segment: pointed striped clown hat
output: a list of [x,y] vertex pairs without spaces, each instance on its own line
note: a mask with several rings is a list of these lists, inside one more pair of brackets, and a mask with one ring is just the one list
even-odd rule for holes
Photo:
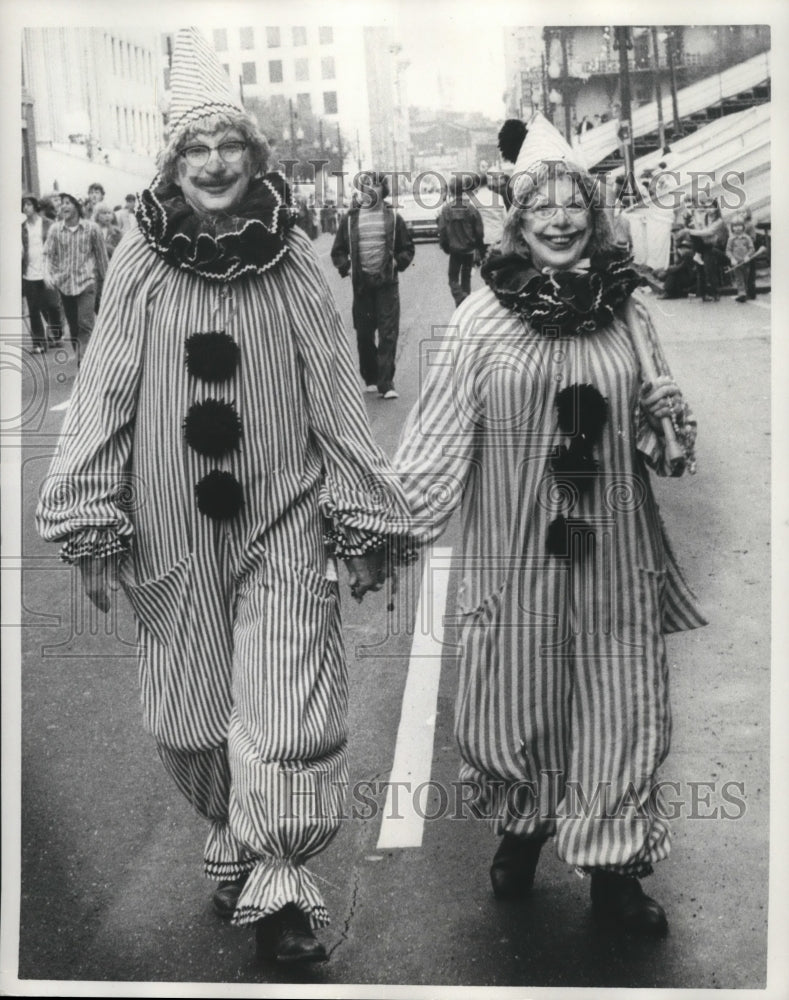
[[171,68],[171,96],[168,127],[171,137],[188,128],[191,124],[218,112],[244,113],[241,104],[232,92],[229,77],[219,62],[215,52],[200,32],[194,27],[180,29],[176,35]]
[[525,123],[516,118],[506,121],[499,133],[499,147],[504,157],[515,164],[515,173],[523,173],[538,162],[555,161],[563,161],[584,171],[588,169],[583,156],[578,148],[572,148],[561,134],[539,110],[535,110],[529,121]]

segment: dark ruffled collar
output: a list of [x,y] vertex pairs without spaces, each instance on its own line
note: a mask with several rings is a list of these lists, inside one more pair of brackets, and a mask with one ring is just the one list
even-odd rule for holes
[[150,246],[172,266],[193,272],[209,280],[228,282],[247,274],[264,272],[277,264],[287,251],[286,234],[295,222],[288,185],[280,173],[268,173],[265,177],[252,179],[244,199],[233,215],[214,218],[201,216],[186,202],[179,187],[174,184],[153,186],[140,195],[136,216],[141,230]]
[[481,275],[502,305],[524,317],[536,332],[546,332],[554,336],[591,333],[610,324],[617,308],[643,280],[629,264],[629,258],[620,251],[597,254],[591,258],[588,269],[542,272],[520,255],[492,253],[481,268]]

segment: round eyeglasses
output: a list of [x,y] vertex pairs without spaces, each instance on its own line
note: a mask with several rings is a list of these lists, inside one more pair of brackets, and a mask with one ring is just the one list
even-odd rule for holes
[[215,147],[211,147],[204,145],[190,145],[180,150],[180,155],[184,157],[189,166],[197,168],[205,165],[215,149],[224,163],[232,164],[240,161],[247,146],[247,142],[231,140],[222,143]]
[[528,208],[527,211],[536,217],[542,220],[548,220],[552,218],[561,210],[570,218],[576,218],[588,213],[588,208],[583,205],[572,204],[566,205],[547,205],[543,204]]

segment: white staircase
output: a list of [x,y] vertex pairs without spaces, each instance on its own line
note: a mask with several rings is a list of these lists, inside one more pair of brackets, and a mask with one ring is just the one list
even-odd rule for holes
[[[765,82],[771,75],[770,59],[772,54],[769,50],[716,74],[698,81],[678,91],[677,98],[679,117],[683,119],[701,112],[727,98],[733,97]],[[617,133],[620,123],[613,119],[585,132],[582,137],[576,138],[574,144],[579,148],[588,167],[593,167],[619,148]],[[653,102],[635,109],[632,114],[632,131],[634,138],[658,131],[657,103]],[[662,101],[663,118],[668,129],[671,125],[673,114],[671,96],[664,93]]]

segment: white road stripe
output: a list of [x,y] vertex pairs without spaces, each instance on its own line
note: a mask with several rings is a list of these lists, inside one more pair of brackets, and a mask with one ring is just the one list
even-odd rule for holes
[[415,622],[415,629],[393,763],[377,848],[421,847],[424,822],[426,792],[415,798],[414,793],[419,786],[430,779],[432,764],[437,698],[441,664],[444,622],[452,549],[447,547],[431,548],[425,557],[422,583]]
[[70,403],[70,400],[67,400],[59,404],[50,407],[51,412],[63,411],[67,409]]

